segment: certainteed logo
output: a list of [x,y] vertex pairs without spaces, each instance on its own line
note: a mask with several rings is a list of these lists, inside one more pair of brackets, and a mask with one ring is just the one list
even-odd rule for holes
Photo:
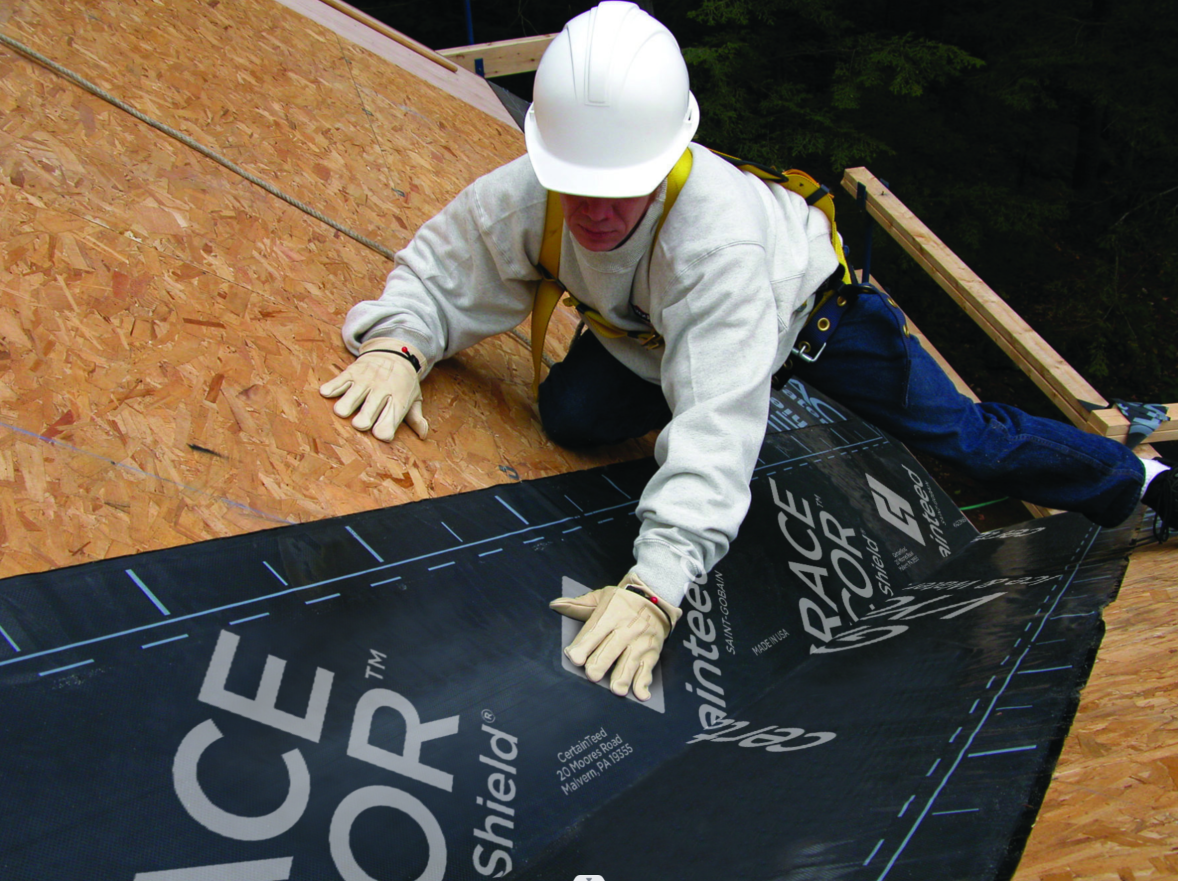
[[913,509],[907,500],[869,475],[865,475],[874,496],[878,512],[882,518],[924,546],[925,542]]

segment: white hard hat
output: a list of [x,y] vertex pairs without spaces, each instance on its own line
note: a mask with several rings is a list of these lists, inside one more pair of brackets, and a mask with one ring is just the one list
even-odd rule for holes
[[608,0],[569,21],[543,55],[534,80],[534,101],[527,113],[524,128],[528,153],[539,182],[548,190],[591,197],[624,198],[649,194],[659,185],[688,145],[698,126],[699,108],[689,89],[687,69],[677,42],[668,29],[633,3]]

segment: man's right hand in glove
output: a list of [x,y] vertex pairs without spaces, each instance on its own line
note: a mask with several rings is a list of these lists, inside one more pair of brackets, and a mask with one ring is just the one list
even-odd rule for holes
[[663,644],[682,614],[680,609],[657,597],[635,572],[629,572],[618,585],[605,587],[574,598],[561,598],[550,602],[550,608],[568,617],[586,622],[565,652],[572,663],[583,667],[589,680],[599,682],[612,665],[610,688],[617,696],[625,696],[631,688],[639,700],[645,701],[651,698],[650,686]]
[[387,442],[392,440],[398,426],[403,420],[422,440],[427,436],[428,424],[421,412],[422,397],[418,373],[423,356],[414,346],[394,339],[378,338],[364,343],[355,362],[333,379],[321,385],[320,393],[327,398],[340,396],[333,409],[338,416],[349,417],[359,409],[352,421],[353,427],[361,431],[371,430],[374,437]]

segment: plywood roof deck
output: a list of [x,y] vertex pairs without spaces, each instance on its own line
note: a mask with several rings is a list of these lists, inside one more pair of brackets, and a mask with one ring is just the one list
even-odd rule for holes
[[[641,455],[641,443],[591,455],[571,455],[547,442],[529,411],[529,353],[511,337],[491,340],[436,370],[427,383],[431,438],[382,444],[335,417],[316,388],[350,361],[338,337],[343,317],[354,301],[378,295],[391,264],[382,257],[161,133],[6,48],[0,48],[0,423],[0,576],[27,572],[377,507]],[[7,7],[2,31],[333,218],[394,250],[470,181],[524,151],[515,128],[275,2],[130,2],[109,6],[30,0]],[[567,315],[548,343],[553,354],[570,339]]]
[[[351,303],[380,293],[388,260],[9,49],[0,48],[0,574],[16,575],[562,472],[649,453],[649,442],[589,454],[571,454],[548,443],[531,412],[529,352],[512,337],[496,337],[437,367],[425,385],[431,436],[424,442],[403,430],[389,446],[352,430],[317,393],[318,386],[348,362],[338,330]],[[461,79],[311,0],[282,0],[314,18],[272,0],[125,0],[117,5],[18,0],[0,5],[0,31],[71,69],[356,231],[394,250],[471,180],[523,152],[522,140],[483,82]],[[1018,876],[1023,879],[1178,877],[1178,638],[1169,624],[1178,556],[1172,547],[1138,550],[1118,601],[1107,613],[1108,634]],[[548,351],[558,358],[572,330],[566,313],[555,320]]]
[[1172,541],[1168,546],[1146,545],[1134,551],[1117,599],[1103,612],[1107,630],[1036,824],[1014,878],[1018,881],[1073,881],[1077,879],[1108,881],[1140,881],[1178,878],[1178,629],[1174,624],[1178,599],[1178,557]]

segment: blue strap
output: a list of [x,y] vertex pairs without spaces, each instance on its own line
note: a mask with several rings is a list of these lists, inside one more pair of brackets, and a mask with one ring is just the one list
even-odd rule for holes
[[860,182],[857,187],[856,201],[863,210],[866,218],[865,223],[865,238],[864,257],[861,268],[860,279],[860,284],[868,284],[871,277],[870,273],[872,257],[873,243],[874,220],[867,211],[867,193],[865,185]]
[[[856,197],[856,202],[863,210],[866,218],[865,225],[864,259],[861,267],[860,284],[869,284],[871,277],[870,272],[871,268],[873,244],[873,235],[875,223],[867,209],[867,188],[861,181],[857,184]],[[885,189],[890,189],[888,182],[884,180],[879,180]]]
[[1132,402],[1112,399],[1117,408],[1130,422],[1129,432],[1125,443],[1131,448],[1135,447],[1158,429],[1160,425],[1168,419],[1167,407],[1163,404]]
[[[1116,409],[1131,421],[1125,444],[1133,449],[1161,426],[1168,418],[1167,405],[1125,401],[1118,399],[1111,399]],[[1080,400],[1080,404],[1090,411],[1094,411],[1111,408],[1098,404]]]

